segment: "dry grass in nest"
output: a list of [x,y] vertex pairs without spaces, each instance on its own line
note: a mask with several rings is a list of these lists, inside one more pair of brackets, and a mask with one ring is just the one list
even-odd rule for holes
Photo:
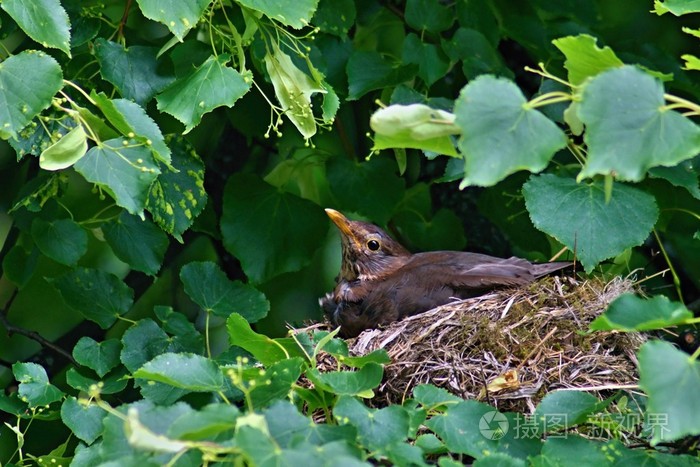
[[[531,412],[544,395],[553,390],[565,388],[588,390],[602,398],[612,390],[636,387],[637,379],[635,352],[644,341],[644,336],[634,333],[598,332],[584,335],[590,322],[603,311],[612,300],[633,288],[631,281],[618,278],[608,283],[592,280],[579,283],[570,278],[548,277],[523,288],[495,291],[485,295],[448,304],[392,324],[384,329],[367,330],[356,338],[347,341],[351,354],[362,355],[379,348],[385,349],[393,361],[385,367],[385,376],[372,403],[377,406],[400,402],[411,396],[414,386],[425,383],[431,383],[464,398],[481,400],[506,411]],[[319,361],[320,370],[337,370],[337,363],[330,357]]]

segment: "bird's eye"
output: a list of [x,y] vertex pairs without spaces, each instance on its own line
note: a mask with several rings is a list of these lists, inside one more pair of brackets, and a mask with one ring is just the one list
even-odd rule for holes
[[378,241],[374,240],[370,240],[367,242],[367,246],[371,251],[375,251],[379,250],[380,246],[380,244]]

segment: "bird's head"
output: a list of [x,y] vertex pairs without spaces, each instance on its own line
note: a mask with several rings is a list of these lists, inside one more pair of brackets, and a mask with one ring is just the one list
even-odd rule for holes
[[404,247],[375,225],[365,222],[349,220],[341,213],[332,209],[325,209],[326,213],[338,228],[341,234],[342,250],[342,259],[341,270],[339,279],[348,281],[361,280],[372,280],[389,274],[402,266],[411,255]]

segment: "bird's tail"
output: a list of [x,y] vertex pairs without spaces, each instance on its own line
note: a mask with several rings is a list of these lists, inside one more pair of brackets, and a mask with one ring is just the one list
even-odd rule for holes
[[538,278],[559,270],[572,266],[574,263],[570,261],[557,261],[559,262],[554,262],[533,264],[532,274]]

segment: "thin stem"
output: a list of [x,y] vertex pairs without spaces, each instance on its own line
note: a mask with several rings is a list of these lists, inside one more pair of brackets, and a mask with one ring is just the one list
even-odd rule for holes
[[555,91],[538,96],[526,103],[527,108],[535,108],[557,103],[562,102],[568,102],[573,100],[573,96],[571,94],[559,91]]
[[671,273],[676,291],[680,301],[684,304],[682,293],[680,287],[680,280],[670,259],[661,241],[656,229],[653,229],[654,235]]
[[691,101],[682,98],[671,94],[665,93],[664,96],[665,100],[674,103],[663,107],[666,109],[685,108],[692,111],[692,113],[696,114],[700,113],[700,105]]
[[63,82],[68,85],[72,87],[82,94],[91,104],[97,106],[96,102],[91,98],[89,94],[88,94],[81,88],[72,82],[64,79]]
[[689,359],[691,363],[694,363],[700,356],[700,347],[698,347],[690,357]]
[[211,358],[212,354],[211,352],[210,339],[209,325],[210,321],[210,314],[207,310],[206,314],[205,323],[205,342],[207,354],[207,358]]
[[539,75],[545,78],[550,79],[554,81],[564,85],[570,88],[576,88],[576,86],[549,73],[546,70],[543,63],[538,63],[539,69],[534,69],[528,66],[524,67],[525,71],[531,72]]

